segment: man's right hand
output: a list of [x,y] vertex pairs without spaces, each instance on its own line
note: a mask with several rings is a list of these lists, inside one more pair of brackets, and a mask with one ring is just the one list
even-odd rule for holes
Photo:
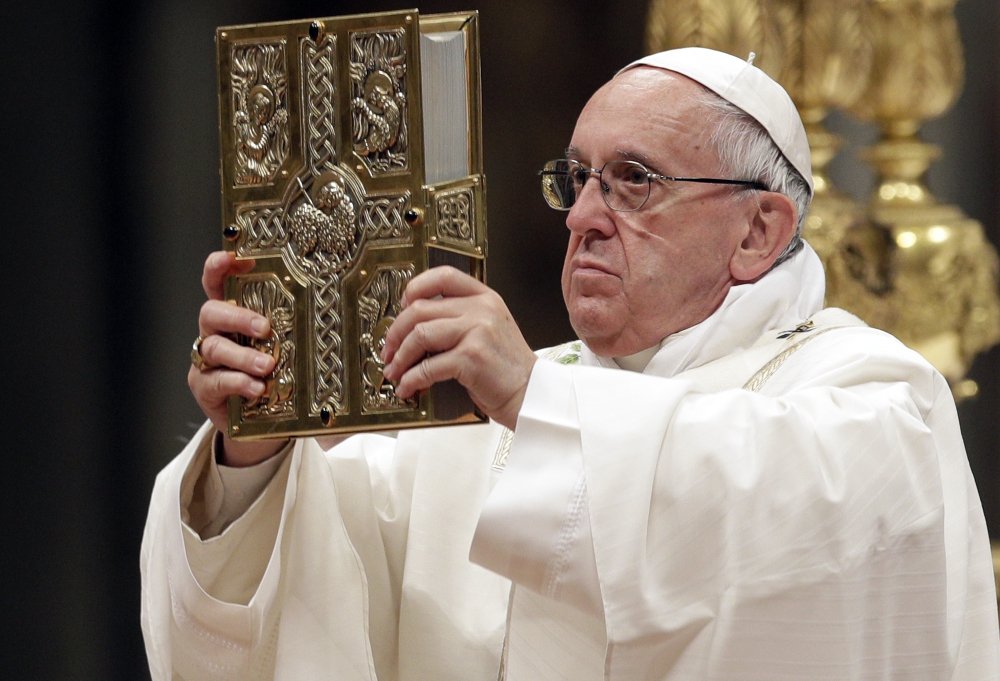
[[[219,251],[209,255],[204,266],[202,284],[208,299],[202,307],[199,316],[199,333],[202,338],[200,349],[205,363],[201,370],[192,365],[188,374],[188,384],[199,406],[218,431],[226,434],[228,421],[227,404],[229,396],[238,395],[251,399],[260,396],[265,389],[264,380],[274,368],[274,357],[249,347],[242,346],[233,340],[238,334],[256,338],[266,338],[271,331],[267,318],[251,310],[226,302],[223,298],[223,287],[226,277],[249,272],[255,263],[251,260],[238,260],[232,252]],[[236,442],[224,436],[224,451],[220,453],[220,463],[232,466],[247,466],[255,464],[276,454],[286,443],[282,440]]]

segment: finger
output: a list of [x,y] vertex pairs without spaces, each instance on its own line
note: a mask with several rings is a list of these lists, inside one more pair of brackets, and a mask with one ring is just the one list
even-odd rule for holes
[[439,266],[425,271],[410,280],[405,289],[400,303],[404,309],[413,302],[420,299],[432,299],[438,297],[470,296],[482,292],[487,289],[485,284],[465,273],[451,266]]
[[212,411],[223,407],[230,396],[241,396],[248,399],[259,397],[264,391],[266,387],[263,381],[242,372],[225,369],[216,369],[202,372],[193,368],[189,372],[188,382],[192,393],[200,405],[207,411]]
[[236,258],[235,253],[226,251],[217,251],[210,254],[207,258],[203,269],[202,282],[203,289],[209,299],[222,300],[224,293],[224,282],[227,277],[238,274],[244,274],[254,268],[255,261],[251,259],[245,260]]
[[393,361],[395,355],[403,341],[410,336],[417,325],[436,319],[453,318],[461,317],[466,308],[466,298],[439,298],[431,300],[421,299],[415,301],[399,313],[386,334],[381,354],[383,361],[388,363]]
[[398,380],[413,366],[426,356],[448,351],[456,347],[464,336],[468,328],[467,323],[459,318],[443,318],[418,323],[405,337],[384,370],[385,377],[394,382]]
[[268,318],[252,310],[219,300],[210,300],[203,303],[199,316],[199,334],[206,338],[216,334],[228,335],[239,334],[255,338],[265,338],[270,332],[270,324]]
[[211,335],[204,338],[200,347],[200,353],[206,365],[211,368],[221,367],[242,372],[258,377],[265,377],[273,371],[275,364],[275,359],[272,355],[261,352],[253,348],[241,345],[228,338],[218,335]]
[[461,365],[454,353],[444,353],[435,355],[427,356],[415,365],[411,367],[403,374],[395,388],[395,394],[402,399],[408,399],[419,391],[427,389],[436,383],[451,379],[460,379]]

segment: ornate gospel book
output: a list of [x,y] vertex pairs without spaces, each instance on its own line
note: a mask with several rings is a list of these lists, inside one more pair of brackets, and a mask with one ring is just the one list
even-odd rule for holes
[[255,260],[253,271],[227,281],[226,298],[268,316],[272,329],[269,339],[239,339],[275,356],[276,367],[259,399],[230,398],[229,435],[239,438],[318,435],[483,421],[462,387],[450,381],[408,400],[399,399],[383,376],[380,354],[386,332],[399,311],[401,292],[414,274],[446,262],[484,281],[486,248],[485,197],[482,156],[477,12],[421,16],[411,9],[406,11],[218,28],[217,35],[223,244],[240,258]]

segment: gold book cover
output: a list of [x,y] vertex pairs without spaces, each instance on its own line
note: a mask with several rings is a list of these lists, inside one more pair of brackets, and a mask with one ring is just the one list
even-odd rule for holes
[[385,334],[399,310],[401,292],[413,275],[439,264],[451,264],[485,281],[486,234],[477,12],[420,16],[416,10],[217,28],[222,244],[241,258],[256,261],[252,272],[227,280],[226,299],[268,316],[273,331],[267,340],[240,339],[277,358],[264,395],[257,399],[230,398],[229,433],[236,438],[287,437],[479,422],[484,420],[460,385],[449,381],[406,401],[395,397],[393,386],[383,378],[380,354]]

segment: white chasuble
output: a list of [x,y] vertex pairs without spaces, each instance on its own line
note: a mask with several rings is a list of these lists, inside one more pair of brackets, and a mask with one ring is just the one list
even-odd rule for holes
[[578,342],[540,353],[514,434],[492,424],[354,437],[325,453],[313,440],[298,442],[258,499],[218,536],[202,538],[190,527],[190,517],[221,506],[211,493],[209,431],[205,430],[157,479],[142,547],[144,633],[153,680],[245,679],[427,681],[587,681],[948,679],[994,681],[1000,677],[1000,645],[989,543],[947,382],[923,360],[891,338],[836,310],[821,311],[824,273],[808,246],[755,284],[734,287],[719,310],[699,325],[665,339],[641,374],[623,370]]

